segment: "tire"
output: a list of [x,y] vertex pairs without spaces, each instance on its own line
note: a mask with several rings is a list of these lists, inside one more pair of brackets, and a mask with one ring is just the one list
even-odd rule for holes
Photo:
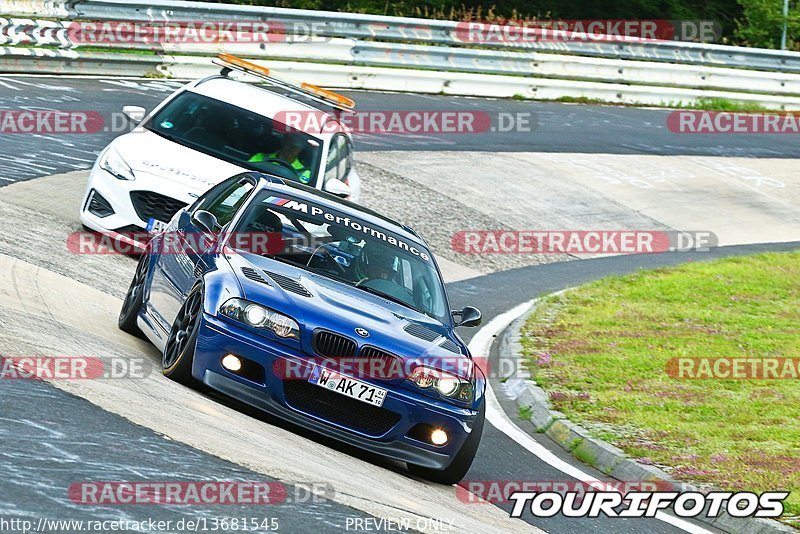
[[118,327],[122,330],[132,335],[145,339],[144,335],[137,324],[137,319],[143,305],[144,291],[144,287],[149,264],[149,254],[143,252],[137,265],[135,274],[131,282],[118,318]]
[[479,408],[479,413],[474,428],[461,448],[458,452],[449,466],[443,470],[438,470],[419,466],[412,464],[408,464],[409,471],[414,475],[436,483],[451,485],[456,484],[462,480],[467,473],[473,462],[479,446],[485,420],[485,400]]
[[162,356],[162,371],[165,376],[180,383],[192,387],[196,387],[200,384],[191,374],[199,329],[203,311],[204,291],[202,284],[198,284],[191,290],[176,317],[169,334]]

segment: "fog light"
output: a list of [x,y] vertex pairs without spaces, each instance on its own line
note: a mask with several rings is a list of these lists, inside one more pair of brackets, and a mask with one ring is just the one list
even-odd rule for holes
[[242,366],[242,362],[240,358],[232,354],[228,354],[223,357],[221,362],[223,367],[227,370],[233,372],[237,372],[241,370]]
[[448,437],[447,433],[443,430],[439,429],[435,429],[431,434],[431,442],[435,445],[439,446],[443,445],[448,442]]

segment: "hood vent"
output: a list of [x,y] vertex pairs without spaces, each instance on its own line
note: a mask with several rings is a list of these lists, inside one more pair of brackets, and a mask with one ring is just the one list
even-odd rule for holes
[[271,285],[266,279],[262,277],[256,269],[249,267],[243,267],[241,270],[244,275],[249,279],[256,282],[262,283],[267,285]]
[[407,325],[404,329],[407,333],[415,337],[422,339],[426,341],[431,342],[435,340],[440,337],[440,334],[429,328],[416,323],[412,323]]
[[439,345],[442,348],[453,353],[458,354],[462,354],[460,349],[458,345],[450,339],[447,339]]
[[297,294],[304,297],[312,297],[312,295],[304,286],[294,279],[283,275],[265,270],[264,272],[277,283],[280,287],[289,292]]

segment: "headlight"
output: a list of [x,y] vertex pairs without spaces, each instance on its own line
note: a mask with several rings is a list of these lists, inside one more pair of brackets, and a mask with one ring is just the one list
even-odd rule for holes
[[299,331],[299,327],[295,321],[287,316],[275,312],[269,317],[271,330],[278,336],[284,338],[298,338],[293,334]]
[[235,298],[229,300],[220,308],[219,313],[230,318],[256,328],[269,330],[279,338],[299,340],[299,324],[291,318],[268,308],[242,299]]
[[410,380],[422,389],[434,388],[441,394],[447,397],[454,398],[463,402],[471,402],[473,395],[473,385],[468,381],[446,372],[423,366],[418,366],[413,370]]
[[254,304],[250,304],[245,308],[244,313],[245,322],[250,325],[256,327],[268,326],[269,311],[264,307]]
[[131,168],[130,168],[116,149],[112,148],[107,149],[100,162],[100,167],[113,175],[118,179],[123,180],[135,180],[135,177]]

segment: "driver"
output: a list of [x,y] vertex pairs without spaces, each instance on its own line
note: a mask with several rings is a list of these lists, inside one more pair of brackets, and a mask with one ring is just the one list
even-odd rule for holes
[[369,255],[368,259],[369,263],[362,263],[362,270],[367,277],[358,284],[363,285],[387,294],[400,300],[407,301],[409,297],[409,291],[396,281],[394,275],[395,256],[384,251],[372,251]]
[[[268,154],[261,152],[255,154],[247,161],[252,163],[274,160],[280,160],[285,162],[293,168],[301,183],[308,184],[311,182],[311,173],[300,160],[299,156],[305,145],[303,138],[296,134],[289,134],[284,137],[281,147],[275,152]],[[271,162],[276,165],[280,164]]]

